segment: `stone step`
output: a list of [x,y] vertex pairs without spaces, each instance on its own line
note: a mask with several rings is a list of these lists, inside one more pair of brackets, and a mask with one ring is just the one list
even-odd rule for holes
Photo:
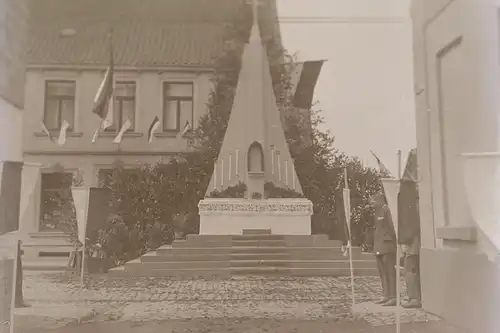
[[[171,248],[172,246],[161,246],[155,253],[159,256],[181,256],[212,255],[232,255],[236,254],[255,255],[273,254],[283,255],[287,255],[292,259],[296,260],[333,259],[342,259],[348,257],[343,255],[341,248],[333,247],[270,247],[266,246],[256,247],[211,247],[213,248],[199,247]],[[360,248],[353,248],[352,254],[354,259],[363,259],[368,260],[373,259],[373,255],[368,253],[362,253]]]
[[67,258],[59,259],[47,259],[27,260],[23,258],[22,265],[24,271],[63,271],[67,270],[68,260]]
[[[342,268],[296,268],[274,267],[256,267],[254,268],[231,268],[231,275],[262,276],[268,275],[279,276],[350,276],[350,270]],[[377,276],[378,273],[377,269],[365,268],[360,269],[354,269],[354,276]]]
[[35,239],[50,239],[48,240],[61,239],[67,240],[69,239],[68,235],[63,232],[36,232],[34,233],[29,233],[29,237]]
[[260,247],[275,247],[273,246],[280,247],[285,247],[286,245],[285,241],[283,240],[233,240],[231,245],[233,246],[231,247],[253,247],[251,246]]
[[215,254],[231,254],[231,247],[214,247],[210,248],[202,247],[184,247],[174,248],[171,246],[162,246],[156,250],[156,253],[161,256],[162,255],[192,255]]
[[230,242],[233,236],[231,235],[203,235],[193,234],[189,234],[187,235],[186,236],[186,240],[189,241],[197,241],[201,240],[213,242],[214,241],[223,242],[228,241]]
[[132,261],[125,264],[125,270],[132,272],[139,270],[173,269],[211,269],[230,268],[230,260],[222,261],[186,261],[182,262],[178,261],[162,262],[142,262],[136,259]]
[[[329,268],[331,269],[320,268],[316,269],[312,268],[295,268],[257,267],[255,268],[234,268],[206,269],[156,269],[146,270],[144,269],[133,272],[133,276],[138,277],[161,277],[194,278],[202,277],[203,278],[228,278],[232,276],[244,275],[263,276],[267,275],[282,276],[350,276],[350,269],[341,269]],[[357,276],[377,276],[379,272],[375,269],[355,269],[354,274]],[[122,267],[111,269],[108,274],[112,276],[131,276],[131,273]]]
[[271,254],[280,253],[287,253],[288,248],[284,246],[271,246],[273,247],[265,246],[258,247],[256,246],[233,246],[230,250],[232,254],[241,254],[245,253],[246,254],[267,253]]
[[142,256],[141,259],[142,262],[170,262],[175,261],[179,262],[190,261],[228,261],[232,258],[230,254],[207,254],[185,255],[175,255],[171,254],[167,255],[159,255],[155,252],[151,252]]
[[285,260],[289,259],[289,255],[286,253],[258,253],[254,254],[242,253],[232,253],[230,256],[231,260],[237,260],[235,261],[242,260]]
[[233,235],[232,238],[233,241],[242,240],[284,240],[286,236],[282,235],[264,234],[245,234],[243,235]]
[[[292,257],[303,258],[310,258],[319,257],[332,254],[339,255],[343,255],[342,248],[338,247],[314,246],[316,247],[300,247],[287,247],[288,252]],[[352,250],[353,258],[362,254],[361,248],[353,248]]]
[[[231,267],[243,268],[245,267],[249,268],[258,267],[279,267],[298,268],[302,269],[309,268],[318,269],[323,268],[328,269],[335,268],[350,269],[350,265],[349,260],[343,259],[345,260],[231,260]],[[374,269],[376,268],[376,262],[371,260],[353,260],[353,269],[363,269],[367,268]]]
[[136,270],[132,273],[121,266],[116,268],[111,269],[108,273],[108,275],[118,277],[127,277],[131,276],[138,277],[171,277],[191,279],[196,278],[228,278],[231,276],[231,272],[229,268],[213,269],[214,268],[200,269],[195,268],[187,269],[153,269],[149,270],[143,269]]
[[[140,257],[142,262],[163,262],[176,261],[180,262],[187,261],[213,261],[246,260],[298,260],[348,260],[348,256],[344,256],[341,252],[325,252],[318,256],[317,254],[309,255],[306,252],[299,255],[292,256],[285,252],[279,253],[229,253],[215,254],[209,253],[185,254],[164,253],[160,255],[156,252],[151,252]],[[364,254],[352,256],[354,260],[364,260],[368,261],[373,260],[373,256]]]
[[176,240],[172,243],[172,247],[175,248],[205,248],[224,247],[228,248],[231,247],[232,243],[230,239],[223,242],[219,241],[195,240]]
[[271,229],[243,229],[242,234],[245,235],[261,235],[265,234],[270,235],[271,233]]

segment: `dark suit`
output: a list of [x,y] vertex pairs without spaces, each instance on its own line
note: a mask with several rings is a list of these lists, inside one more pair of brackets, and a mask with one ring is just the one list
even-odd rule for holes
[[405,277],[409,299],[421,300],[419,261],[420,239],[420,222],[418,202],[418,191],[416,182],[404,178],[401,182],[400,191],[398,197],[398,238],[399,244],[405,245]]
[[21,256],[23,255],[23,251],[21,247],[21,243],[19,241],[18,244],[17,264],[16,279],[15,300],[15,306],[17,307],[21,307],[24,305],[23,292],[23,276],[22,261]]
[[389,209],[386,204],[382,207],[376,208],[374,214],[374,245],[373,250],[377,260],[377,264],[382,284],[384,298],[392,299],[396,297],[396,271],[395,267],[396,263],[396,255],[397,241],[394,227]]

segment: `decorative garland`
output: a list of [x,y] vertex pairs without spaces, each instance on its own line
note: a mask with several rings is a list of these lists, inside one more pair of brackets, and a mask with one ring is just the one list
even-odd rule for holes
[[274,183],[270,182],[266,182],[264,185],[264,190],[266,194],[267,198],[305,198],[305,196],[293,190],[276,186]]
[[246,184],[240,181],[237,185],[232,186],[222,191],[215,190],[210,193],[209,198],[244,198],[247,188]]

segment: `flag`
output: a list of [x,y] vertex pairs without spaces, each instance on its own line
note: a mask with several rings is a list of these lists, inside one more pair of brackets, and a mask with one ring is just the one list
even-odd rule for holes
[[116,137],[114,138],[113,143],[119,144],[121,141],[125,132],[129,129],[131,128],[132,124],[130,120],[128,118],[127,120],[123,125]]
[[[287,108],[286,113],[296,119],[304,130],[300,140],[308,146],[312,145],[312,123],[310,110],[312,106],[314,92],[324,61],[323,59],[318,61],[314,61],[298,62],[285,65],[285,71],[290,73],[290,82],[291,106]],[[286,132],[288,121],[287,123],[285,113],[282,113],[281,117]]]
[[392,174],[391,173],[385,166],[381,161],[377,155],[371,150],[370,151],[372,155],[373,155],[377,162],[379,167],[380,172],[384,175],[388,177],[393,178]]
[[107,119],[108,109],[107,107],[112,97],[114,85],[114,66],[113,51],[111,33],[109,36],[109,47],[110,55],[109,64],[104,77],[94,99],[94,105],[92,111],[96,114],[103,120]]
[[160,122],[158,116],[155,116],[155,117],[149,128],[148,133],[148,142],[150,143],[152,142],[154,133],[158,128],[160,124]]
[[100,132],[100,131],[104,131],[105,129],[109,127],[113,124],[114,111],[114,107],[113,94],[111,97],[110,103],[108,103],[108,111],[105,119],[101,121],[101,123],[99,127],[95,132],[92,139],[92,143],[95,143],[99,136]]
[[420,222],[418,202],[417,170],[417,149],[412,149],[409,154],[404,172],[403,177],[400,181],[400,185],[398,197],[398,239],[400,244],[412,245],[415,238],[420,234]]
[[109,64],[104,77],[94,98],[94,103],[92,112],[98,115],[102,119],[100,127],[94,134],[92,141],[92,143],[95,143],[99,136],[99,132],[106,129],[113,124],[114,110],[113,92],[115,87],[114,72],[114,62],[112,42],[112,35],[110,32],[109,37],[109,47],[110,55]]
[[58,140],[58,144],[61,146],[65,144],[66,142],[67,135],[67,131],[70,126],[70,124],[65,120],[64,120],[61,126]]
[[293,68],[290,75],[290,81],[293,106],[300,109],[310,110],[312,103],[315,89],[322,67],[325,60],[318,60],[312,61],[299,62],[292,64]]
[[191,129],[191,126],[188,120],[185,125],[182,134],[181,132],[181,136],[183,136],[187,134]]
[[92,139],[92,143],[95,143],[99,136],[100,128],[96,130],[94,134]]
[[411,150],[410,151],[405,168],[402,179],[409,180],[415,182],[417,182],[418,178],[418,174],[417,153],[417,149],[415,148]]
[[350,190],[348,186],[347,169],[348,168],[344,168],[344,181],[343,198],[343,202],[345,215],[345,219],[348,233],[349,236],[348,241],[348,245],[350,242],[351,229],[350,222],[350,214],[351,210],[350,203]]
[[83,244],[85,244],[87,223],[88,211],[90,192],[90,187],[72,187],[71,189],[76,215],[78,234],[78,240]]
[[41,126],[43,131],[48,137],[50,141],[55,143],[55,141],[51,133],[47,128],[44,122],[42,120],[41,122]]

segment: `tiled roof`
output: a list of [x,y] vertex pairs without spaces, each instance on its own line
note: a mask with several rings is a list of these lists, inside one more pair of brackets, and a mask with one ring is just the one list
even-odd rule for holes
[[[113,44],[116,66],[211,66],[224,49],[223,36],[227,24],[234,20],[244,1],[240,0],[32,0],[32,5],[28,59],[30,65],[106,65],[109,58],[109,51],[107,37],[109,29],[113,27]],[[64,29],[74,29],[76,35],[63,37],[60,33]]]

